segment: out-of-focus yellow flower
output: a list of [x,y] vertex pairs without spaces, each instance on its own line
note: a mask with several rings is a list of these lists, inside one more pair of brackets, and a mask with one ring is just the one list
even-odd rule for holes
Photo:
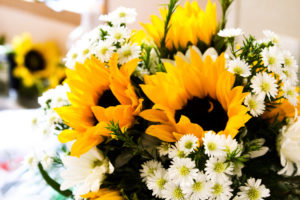
[[[187,1],[184,7],[179,5],[176,9],[171,18],[170,23],[170,28],[167,34],[166,39],[166,45],[167,49],[171,50],[182,49],[186,49],[190,44],[197,45],[201,41],[209,45],[211,42],[212,37],[216,32],[217,28],[217,24],[216,5],[211,3],[211,1],[209,0],[206,7],[206,10],[204,11],[198,6],[197,0],[191,3]],[[159,47],[161,46],[161,42],[164,36],[164,24],[168,11],[166,8],[162,8],[160,11],[162,19],[157,16],[153,15],[151,17],[151,23],[141,25],[146,29],[147,33],[151,36],[157,46]]]
[[101,189],[97,192],[91,192],[87,194],[81,196],[81,197],[86,198],[90,200],[121,200],[123,199],[120,195],[119,191],[111,190],[104,188],[102,189]]
[[14,76],[21,79],[25,87],[30,87],[34,85],[38,81],[44,79],[49,81],[49,87],[55,87],[61,80],[65,75],[63,66],[59,66],[60,58],[60,54],[57,46],[54,42],[38,43],[33,43],[32,41],[31,34],[25,33],[20,36],[16,36],[13,40],[13,46],[15,54],[16,67],[13,72]]

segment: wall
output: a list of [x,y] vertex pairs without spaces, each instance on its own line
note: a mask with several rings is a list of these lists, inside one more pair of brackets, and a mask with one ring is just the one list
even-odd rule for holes
[[64,54],[66,51],[66,44],[69,33],[75,28],[75,25],[58,21],[53,19],[39,16],[35,15],[35,14],[5,6],[0,4],[0,34],[4,34],[7,36],[7,40],[11,41],[14,36],[22,33],[23,32],[29,32],[33,35],[34,41],[38,42],[48,40],[52,40],[58,43],[60,49]]

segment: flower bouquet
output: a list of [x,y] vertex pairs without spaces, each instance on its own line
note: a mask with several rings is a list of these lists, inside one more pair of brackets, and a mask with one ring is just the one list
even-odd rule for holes
[[65,68],[61,61],[61,56],[57,46],[55,42],[34,43],[30,34],[28,33],[23,33],[23,34],[14,38],[12,42],[12,53],[9,55],[11,62],[13,77],[15,78],[14,82],[14,86],[18,91],[20,103],[24,105],[29,107],[38,105],[36,99],[45,91],[50,88],[54,88],[61,83],[65,76]]
[[[270,31],[264,31],[265,38],[257,40],[251,35],[247,36],[239,29],[223,29],[226,23],[226,12],[233,0],[221,0],[223,15],[222,21],[218,23],[216,15],[216,5],[208,1],[205,11],[200,8],[197,2],[186,2],[184,6],[178,4],[177,0],[170,0],[168,6],[160,9],[161,16],[151,16],[151,23],[143,24],[144,30],[130,31],[127,26],[135,20],[136,14],[135,9],[121,7],[109,14],[99,17],[105,24],[100,25],[86,35],[71,48],[66,57],[67,77],[63,85],[48,91],[39,99],[43,114],[36,122],[44,134],[54,137],[58,134],[58,140],[63,143],[56,146],[56,152],[50,156],[33,156],[28,158],[28,163],[35,164],[48,184],[63,196],[78,199],[104,200],[109,199],[123,199],[132,200],[145,199],[188,200],[210,199],[223,200],[298,199],[299,191],[300,158],[299,154],[300,130],[297,78],[298,65],[290,52],[282,49],[277,35]],[[51,171],[59,172],[59,178],[55,179],[48,176]],[[243,36],[243,43],[238,43],[236,38]]]

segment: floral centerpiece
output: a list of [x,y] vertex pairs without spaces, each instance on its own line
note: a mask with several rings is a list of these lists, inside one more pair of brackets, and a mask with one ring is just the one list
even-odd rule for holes
[[[42,115],[35,122],[45,135],[58,136],[58,140],[63,143],[56,146],[56,154],[49,156],[30,156],[27,162],[36,165],[48,184],[63,196],[78,199],[125,199],[129,200],[148,199],[183,200],[215,199],[219,200],[297,199],[299,192],[299,131],[297,74],[298,66],[290,52],[282,49],[277,35],[270,31],[264,31],[265,38],[261,40],[246,35],[239,29],[223,29],[226,23],[226,12],[232,1],[222,0],[223,17],[221,22],[217,21],[215,4],[208,1],[205,11],[201,9],[197,2],[186,2],[184,6],[178,4],[177,0],[171,0],[167,7],[161,9],[161,16],[151,16],[151,22],[143,25],[145,31],[130,31],[127,26],[135,20],[136,14],[135,10],[121,7],[109,14],[99,17],[105,24],[100,25],[86,35],[71,48],[66,57],[67,77],[64,85],[48,91],[39,99]],[[48,173],[52,171],[62,171],[58,179],[51,178]],[[243,42],[238,44],[236,38],[243,35]]]
[[61,61],[61,56],[57,46],[55,42],[34,43],[30,34],[28,33],[23,33],[23,34],[14,38],[12,42],[13,52],[13,59],[11,60],[11,64],[13,68],[13,77],[19,82],[14,84],[18,91],[20,96],[29,99],[33,99],[41,94],[48,89],[56,87],[57,85],[61,83],[65,76],[65,68]]

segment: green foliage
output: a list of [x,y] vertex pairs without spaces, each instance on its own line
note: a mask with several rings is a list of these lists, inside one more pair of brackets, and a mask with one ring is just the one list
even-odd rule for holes
[[71,197],[72,195],[72,191],[68,190],[63,191],[61,190],[60,189],[60,184],[58,183],[49,176],[47,172],[43,169],[43,167],[41,163],[39,163],[38,166],[39,171],[46,182],[47,184],[57,192],[62,195],[66,197]]
[[177,6],[178,0],[170,0],[169,4],[168,5],[168,12],[166,18],[164,22],[164,34],[162,40],[160,42],[160,47],[161,45],[160,51],[162,59],[163,58],[167,58],[167,53],[168,51],[166,47],[166,40],[168,32],[171,26],[170,22],[172,15],[175,11]]
[[5,45],[6,39],[5,35],[1,35],[0,38],[0,45]]
[[220,29],[224,29],[226,25],[227,21],[226,17],[228,9],[233,2],[235,0],[220,0],[220,2],[222,10],[222,20],[220,25]]

